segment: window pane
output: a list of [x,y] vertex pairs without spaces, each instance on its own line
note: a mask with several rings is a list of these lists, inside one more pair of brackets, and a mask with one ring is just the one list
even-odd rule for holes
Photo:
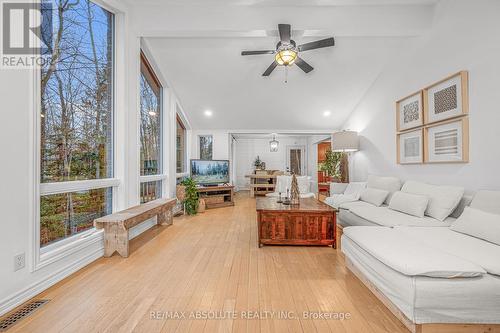
[[150,182],[144,182],[140,184],[140,204],[145,203],[156,199],[161,198],[161,190],[162,182],[160,181],[154,181]]
[[147,66],[141,66],[140,99],[141,125],[140,123],[140,139],[141,143],[140,152],[140,175],[153,175],[161,173],[161,109],[160,88],[156,82],[152,79],[153,75],[147,72]]
[[199,137],[200,145],[200,159],[205,160],[212,160],[212,156],[213,140],[212,136],[201,136]]
[[53,26],[42,25],[42,35],[53,35],[52,44],[45,55],[50,59],[41,69],[41,182],[55,182],[77,180],[109,178],[113,176],[112,156],[113,62],[113,14],[87,0],[81,1],[58,1],[53,3]]
[[180,121],[181,120],[177,119],[177,125],[176,148],[176,163],[177,161],[176,167],[176,171],[177,173],[181,173],[185,172],[185,129],[183,125]]
[[97,218],[111,213],[112,209],[112,192],[111,188],[106,188],[83,191],[43,196],[40,198],[40,210],[41,214],[40,227],[40,246],[44,246],[56,241],[76,234],[83,231],[93,228],[93,220]]

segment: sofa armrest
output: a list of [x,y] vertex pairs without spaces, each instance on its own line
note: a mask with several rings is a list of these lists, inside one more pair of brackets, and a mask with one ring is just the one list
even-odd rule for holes
[[343,194],[349,184],[347,183],[330,183],[330,195],[333,194]]

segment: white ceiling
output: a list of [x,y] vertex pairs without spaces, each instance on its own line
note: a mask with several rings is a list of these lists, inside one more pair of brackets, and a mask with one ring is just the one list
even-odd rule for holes
[[[177,0],[158,1],[146,0],[151,4],[138,7],[137,30],[141,31],[146,45],[165,78],[174,89],[194,129],[326,130],[339,128],[391,59],[403,48],[410,47],[415,40],[430,28],[434,1],[428,0],[330,0],[306,2],[310,4],[356,4],[356,7],[308,7],[304,9],[294,6],[255,8],[218,6],[230,0],[209,0],[218,5],[204,7],[195,5],[167,7],[163,4]],[[301,57],[316,69],[307,75],[294,65],[288,70],[288,83],[284,82],[285,72],[283,67],[277,67],[270,77],[260,76],[273,61],[273,55],[241,57],[241,50],[273,49],[278,41],[276,25],[278,23],[292,23],[292,37],[298,44],[331,36],[336,38],[336,47],[302,52]],[[255,4],[306,3],[300,0],[251,1]],[[208,118],[202,113],[209,108],[214,116]],[[323,117],[324,110],[331,110],[331,117]],[[184,4],[194,4],[197,0],[183,0]]]
[[127,3],[134,5],[147,5],[151,4],[156,5],[170,4],[183,5],[204,5],[208,3],[212,4],[231,5],[254,5],[277,6],[347,6],[372,5],[415,5],[413,4],[424,5],[434,4],[440,0],[126,0]]

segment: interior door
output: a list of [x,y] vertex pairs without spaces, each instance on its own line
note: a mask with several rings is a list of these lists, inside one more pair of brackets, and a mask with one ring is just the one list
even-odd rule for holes
[[299,175],[305,175],[305,150],[304,146],[288,146],[287,149],[287,169],[292,173]]

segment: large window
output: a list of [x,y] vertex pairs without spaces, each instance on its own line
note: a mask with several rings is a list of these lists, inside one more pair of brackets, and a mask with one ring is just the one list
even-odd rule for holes
[[176,140],[176,173],[182,173],[186,172],[186,130],[184,125],[178,115],[177,117]]
[[200,151],[199,153],[200,159],[205,160],[212,160],[213,156],[213,137],[210,135],[205,135],[203,136],[199,136],[199,147]]
[[52,35],[52,43],[48,48],[45,55],[50,61],[41,68],[40,77],[41,114],[40,131],[40,246],[42,247],[92,228],[92,221],[97,217],[110,213],[112,209],[112,187],[116,185],[113,174],[113,53],[114,15],[105,9],[87,0],[77,1],[54,0],[52,8],[52,26],[42,25],[42,36]]
[[140,174],[141,178],[140,195],[140,202],[144,203],[161,197],[162,180],[158,179],[162,177],[162,126],[161,85],[150,64],[143,53],[141,53],[140,101]]

